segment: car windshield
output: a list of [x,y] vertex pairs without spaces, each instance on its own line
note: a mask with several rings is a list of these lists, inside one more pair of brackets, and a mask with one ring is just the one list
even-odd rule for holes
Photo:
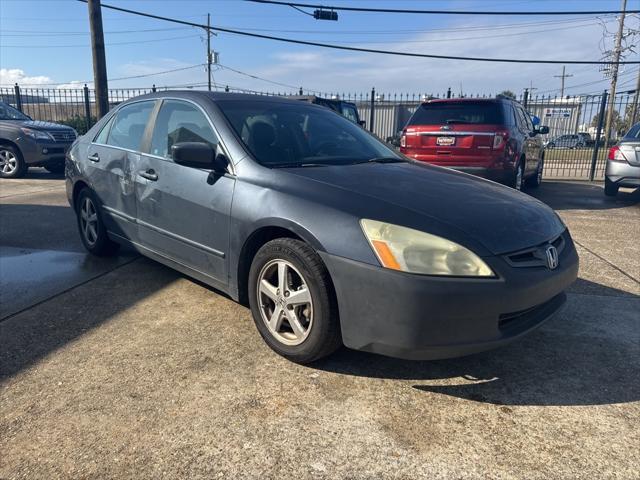
[[369,162],[394,161],[400,162],[406,160],[361,128],[340,115],[325,108],[299,103],[271,102],[259,101],[253,102],[224,100],[217,102],[238,136],[260,164],[271,167],[295,167],[341,165]]
[[4,103],[0,103],[0,120],[18,120],[22,121],[25,120],[31,120],[28,116],[22,113],[18,110]]
[[460,123],[461,124],[503,124],[500,104],[493,102],[476,102],[466,101],[464,102],[438,102],[422,104],[416,111],[410,120],[408,125],[439,125]]

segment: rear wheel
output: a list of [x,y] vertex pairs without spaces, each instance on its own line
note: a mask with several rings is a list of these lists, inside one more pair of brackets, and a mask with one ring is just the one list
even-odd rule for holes
[[297,363],[308,363],[328,355],[335,351],[341,344],[341,340],[337,308],[328,271],[317,253],[305,243],[295,239],[283,238],[273,240],[265,244],[257,253],[252,263],[249,275],[249,300],[255,324],[259,332],[267,344],[277,353]]
[[619,187],[618,185],[607,178],[605,176],[605,181],[604,192],[606,196],[608,196],[613,197],[617,195]]
[[15,147],[8,145],[0,145],[0,178],[19,178],[25,175],[28,169],[28,168],[20,151]]
[[534,175],[528,178],[525,185],[535,188],[541,184],[542,180],[544,165],[544,158],[541,158],[539,162],[538,161],[538,166],[536,171]]
[[523,186],[524,178],[524,159],[521,159],[518,164],[514,173],[514,177],[512,182],[511,187],[517,190],[521,191]]
[[94,193],[88,188],[84,188],[77,197],[76,206],[77,222],[82,242],[86,249],[92,254],[98,256],[112,256],[117,250],[119,245],[109,239],[106,229],[104,225],[99,207],[99,203]]

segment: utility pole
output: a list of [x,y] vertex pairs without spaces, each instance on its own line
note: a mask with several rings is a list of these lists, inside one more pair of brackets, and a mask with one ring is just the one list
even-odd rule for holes
[[208,86],[208,91],[212,91],[212,70],[211,72],[212,64],[211,40],[211,35],[212,35],[210,27],[210,14],[207,14],[207,61]]
[[607,147],[611,134],[612,123],[615,104],[616,91],[618,76],[619,64],[621,53],[621,45],[624,28],[624,24],[627,0],[622,0],[621,12],[618,29],[615,39],[615,44],[613,54],[612,73],[609,99],[609,104],[607,112],[605,127],[605,148]]
[[639,69],[633,101],[632,105],[631,120],[629,127],[635,124],[637,119],[639,104],[638,106],[640,94],[640,71]]
[[561,99],[564,98],[565,80],[565,78],[573,77],[573,75],[571,74],[566,74],[565,71],[566,67],[564,65],[562,68],[562,74],[560,75],[554,75],[554,78],[561,78],[561,96],[560,94]]
[[90,28],[94,76],[94,83],[98,120],[108,113],[109,109],[107,76],[104,37],[100,0],[88,0],[88,8]]

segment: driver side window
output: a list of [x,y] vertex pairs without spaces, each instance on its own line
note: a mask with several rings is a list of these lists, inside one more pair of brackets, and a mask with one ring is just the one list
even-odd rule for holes
[[171,159],[171,147],[175,144],[185,142],[200,142],[207,143],[215,149],[218,139],[205,115],[195,106],[187,102],[176,100],[165,100],[160,109],[155,123],[150,150],[152,155]]

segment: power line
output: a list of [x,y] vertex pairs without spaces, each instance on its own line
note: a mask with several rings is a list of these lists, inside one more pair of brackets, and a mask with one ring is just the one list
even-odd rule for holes
[[[142,40],[118,42],[105,43],[105,46],[128,45],[146,43],[153,43],[163,41],[167,41],[200,37],[200,35],[190,35],[186,36],[170,37],[146,40]],[[57,45],[7,45],[1,44],[0,48],[67,48],[90,47],[92,46],[89,44],[79,44]]]
[[[358,12],[381,13],[422,14],[464,15],[491,15],[508,16],[517,15],[521,16],[544,15],[592,15],[615,14],[621,14],[623,11],[613,10],[585,11],[468,11],[446,10],[428,10],[406,9],[379,8],[335,6],[292,2],[273,0],[244,0],[248,2],[266,4],[270,4],[293,7],[322,9],[329,10]],[[627,13],[640,13],[640,10],[627,10]]]
[[[150,18],[181,24],[199,27],[205,29],[209,28],[215,31],[250,37],[272,40],[287,43],[313,46],[346,51],[351,51],[420,58],[442,59],[466,61],[477,61],[501,63],[555,64],[611,64],[611,62],[599,61],[567,60],[512,59],[503,58],[473,57],[429,54],[425,54],[355,47],[317,42],[307,41],[261,34],[213,26],[208,28],[207,25],[157,15],[105,4],[101,4],[103,8],[114,10]],[[619,64],[640,64],[640,61],[620,61]],[[88,0],[76,0],[85,4]]]

